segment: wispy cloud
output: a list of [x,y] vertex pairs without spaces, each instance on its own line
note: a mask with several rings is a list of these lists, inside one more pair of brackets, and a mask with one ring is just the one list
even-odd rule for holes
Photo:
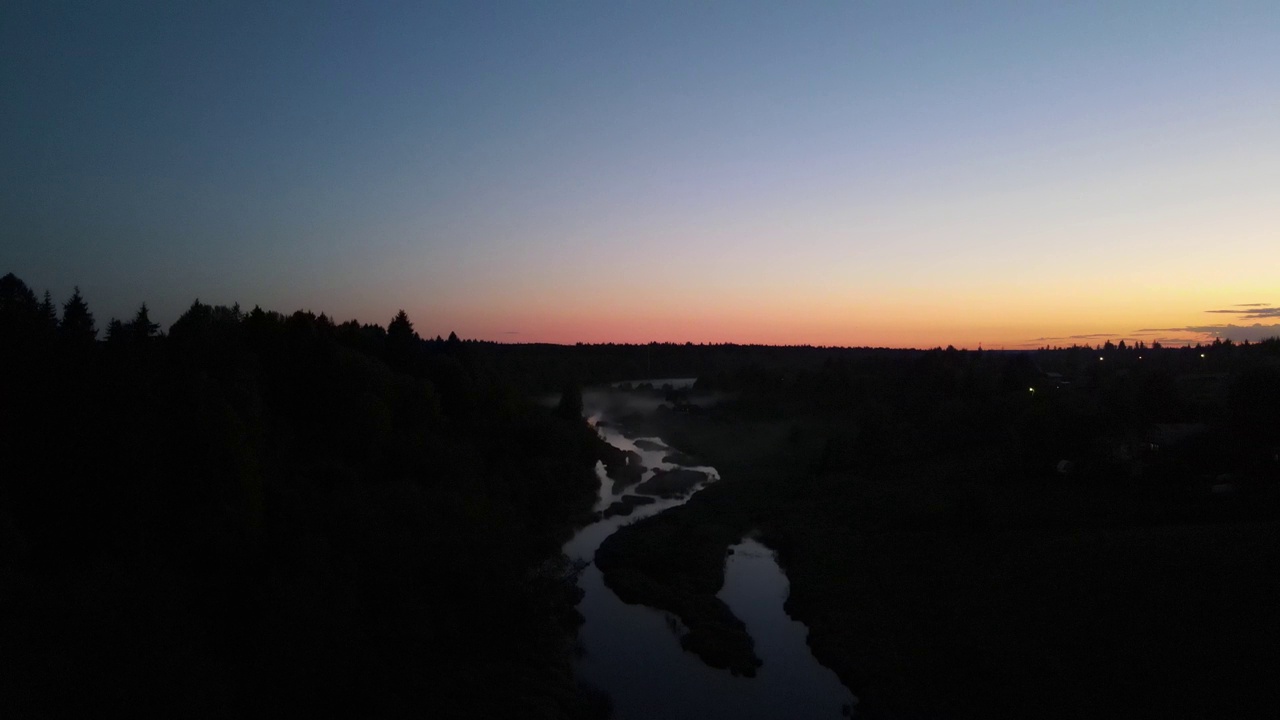
[[1107,339],[1119,337],[1123,337],[1122,335],[1114,333],[1094,333],[1090,334],[1086,334],[1051,337],[1044,337],[1034,338],[1031,342],[1058,340],[1079,340],[1102,339]]
[[1258,308],[1250,310],[1211,310],[1205,312],[1217,314],[1227,314],[1238,315],[1242,319],[1261,319],[1280,318],[1280,308]]
[[1100,333],[1053,337],[1040,337],[1027,341],[1028,346],[1038,343],[1067,341],[1071,342],[1120,338],[1140,338],[1146,343],[1158,342],[1164,345],[1192,345],[1212,340],[1216,338],[1238,342],[1247,340],[1253,342],[1280,337],[1280,323],[1268,324],[1255,323],[1247,326],[1227,324],[1156,328],[1142,328],[1127,334]]
[[[1280,336],[1280,323],[1266,324],[1256,322],[1251,325],[1239,325],[1232,323],[1221,323],[1183,326],[1179,327],[1155,327],[1141,328],[1125,334],[1115,333],[1091,333],[1060,336],[1049,336],[1039,337],[1026,341],[1028,345],[1047,342],[1066,343],[1113,340],[1125,338],[1140,339],[1147,343],[1158,342],[1164,345],[1193,345],[1218,338],[1235,341],[1258,341]],[[1232,304],[1226,308],[1203,311],[1209,314],[1226,315],[1232,320],[1280,320],[1280,307],[1274,307],[1269,303],[1256,302]]]
[[1190,326],[1171,328],[1146,328],[1136,332],[1141,333],[1193,333],[1212,338],[1229,339],[1233,341],[1257,341],[1280,336],[1280,323],[1267,325],[1255,323],[1249,326],[1229,324]]
[[1263,319],[1280,318],[1280,308],[1267,306],[1266,304],[1257,303],[1255,304],[1244,304],[1232,307],[1243,307],[1248,309],[1224,309],[1206,310],[1205,313],[1216,314],[1223,314],[1236,315],[1243,319]]

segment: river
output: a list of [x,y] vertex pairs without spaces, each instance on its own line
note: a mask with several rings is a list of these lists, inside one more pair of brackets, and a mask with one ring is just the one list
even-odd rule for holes
[[[815,661],[806,643],[807,627],[786,615],[783,606],[789,591],[789,582],[768,547],[745,537],[728,557],[720,597],[745,624],[763,664],[752,679],[709,667],[679,646],[683,628],[674,615],[645,606],[624,604],[604,584],[601,572],[591,563],[578,578],[585,595],[578,608],[586,619],[578,634],[582,652],[576,667],[579,678],[610,694],[617,720],[633,720],[695,718],[699,720],[798,718],[838,718],[857,702],[833,672]],[[583,528],[563,548],[568,557],[590,561],[602,541],[620,526],[684,503],[687,498],[665,499],[637,508],[631,516],[605,519]],[[628,438],[610,424],[598,427],[605,440],[618,447],[640,453],[648,478],[654,469],[680,467],[662,460],[670,450],[636,445],[636,439],[665,445],[660,438]],[[602,510],[622,496],[599,465],[601,488],[596,510]],[[708,483],[719,479],[714,468],[693,466],[709,474]]]

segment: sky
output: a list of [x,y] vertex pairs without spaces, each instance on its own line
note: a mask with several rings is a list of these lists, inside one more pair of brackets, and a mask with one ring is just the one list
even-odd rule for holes
[[402,307],[422,334],[517,342],[723,342],[912,347],[1034,347],[1121,339],[1169,342],[1280,336],[1280,8],[1267,2],[639,2],[117,3],[8,0],[0,9],[0,267],[61,301],[78,285],[102,326],[146,303],[167,326],[194,300],[286,311],[303,309],[384,324]]

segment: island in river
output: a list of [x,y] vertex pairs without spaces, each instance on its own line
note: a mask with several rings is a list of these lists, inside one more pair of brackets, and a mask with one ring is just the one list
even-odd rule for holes
[[[723,623],[732,623],[733,637],[727,661],[717,662],[715,652],[727,652],[713,642],[697,654],[685,651],[708,634],[700,628],[695,635],[673,614],[643,604],[643,599],[616,593],[614,586],[606,586],[598,564],[586,563],[597,554],[600,543],[631,521],[608,510],[626,502],[637,517],[655,517],[678,510],[691,494],[677,493],[635,505],[628,487],[620,487],[602,467],[599,472],[601,488],[597,508],[605,507],[598,521],[580,530],[563,548],[575,563],[584,563],[578,583],[584,593],[578,608],[585,620],[579,632],[580,657],[577,666],[580,681],[609,695],[615,720],[654,718],[713,720],[771,720],[780,716],[835,720],[851,712],[855,699],[833,672],[816,661],[806,644],[807,628],[786,615],[783,604],[789,592],[788,583],[772,552],[751,538],[743,538],[722,558],[723,582],[708,603]],[[613,422],[597,425],[604,439],[620,449],[634,447],[654,475],[681,473],[698,481],[698,496],[718,484],[718,472],[712,467],[667,467],[666,447],[647,438],[627,437]],[[733,673],[726,669],[743,657],[746,666]]]

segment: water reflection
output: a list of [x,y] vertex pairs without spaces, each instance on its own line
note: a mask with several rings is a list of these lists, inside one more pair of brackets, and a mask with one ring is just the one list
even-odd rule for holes
[[[771,551],[753,540],[743,540],[727,560],[725,584],[719,595],[747,626],[763,664],[755,678],[738,677],[709,667],[680,647],[679,638],[685,630],[672,615],[646,606],[624,604],[605,586],[600,571],[592,564],[583,571],[579,582],[585,594],[579,608],[586,620],[578,635],[583,651],[576,668],[582,679],[610,693],[617,718],[629,720],[696,718],[700,720],[770,718],[837,718],[854,699],[831,671],[816,663],[805,643],[807,628],[786,616],[783,607],[789,586]],[[602,541],[618,527],[683,503],[688,498],[674,498],[635,508],[634,515],[613,517],[584,528],[564,548],[570,558],[590,560]],[[659,438],[627,438],[611,426],[599,428],[606,440],[620,448],[640,452],[648,480],[654,467],[668,469],[678,466],[662,461],[670,452]],[[595,509],[602,510],[622,496],[600,466],[601,492]],[[708,473],[710,483],[719,478],[713,467],[696,467]]]
[[784,605],[789,593],[789,581],[776,561],[773,551],[753,539],[745,539],[733,547],[725,567],[725,583],[718,595],[745,624],[755,643],[756,652],[764,662],[753,681],[759,684],[758,691],[775,712],[772,717],[810,718],[839,717],[843,706],[855,702],[833,671],[819,664],[812,655],[807,644],[808,627],[786,615]]

